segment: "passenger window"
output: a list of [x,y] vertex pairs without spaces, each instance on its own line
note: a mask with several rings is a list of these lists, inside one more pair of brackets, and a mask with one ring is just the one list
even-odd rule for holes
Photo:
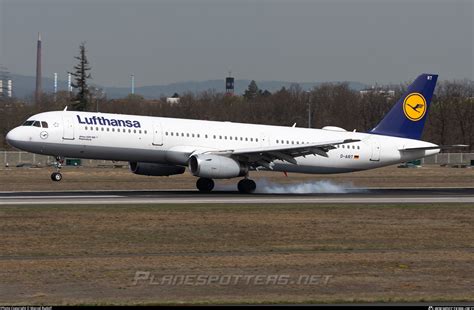
[[107,127],[107,131],[108,133],[110,129]]
[[256,138],[256,142],[258,142],[258,138]]
[[131,133],[131,129],[129,129],[128,132]]
[[189,133],[187,133],[186,136],[189,137]]
[[144,134],[147,134],[147,131],[145,129]]
[[41,123],[43,128],[48,128],[48,126],[47,122],[43,121]]
[[96,127],[96,131],[99,131],[99,129],[100,128]]
[[115,132],[115,128],[112,128],[112,132]]

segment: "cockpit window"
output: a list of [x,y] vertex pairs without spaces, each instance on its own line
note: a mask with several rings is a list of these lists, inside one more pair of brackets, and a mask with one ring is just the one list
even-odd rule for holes
[[21,125],[24,126],[33,126],[37,127],[48,128],[48,123],[44,121],[40,121],[28,120]]

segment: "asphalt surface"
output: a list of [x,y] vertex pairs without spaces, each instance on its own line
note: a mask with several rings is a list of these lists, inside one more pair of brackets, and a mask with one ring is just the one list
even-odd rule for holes
[[242,194],[230,191],[217,191],[206,194],[193,190],[134,191],[83,191],[19,192],[0,192],[0,205],[26,205],[59,204],[73,205],[88,204],[183,204],[187,203],[220,204],[234,203],[253,204],[296,203],[356,204],[387,203],[391,204],[424,203],[474,203],[474,188],[368,188],[353,190],[343,194],[339,193],[335,194],[324,193],[312,194],[281,194],[275,193],[267,194]]

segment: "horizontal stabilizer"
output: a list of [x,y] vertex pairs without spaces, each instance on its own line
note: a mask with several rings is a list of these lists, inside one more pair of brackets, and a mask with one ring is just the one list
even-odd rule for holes
[[424,150],[443,149],[462,148],[469,147],[469,145],[466,145],[459,144],[455,145],[446,145],[438,146],[421,147],[405,148],[399,149],[399,151],[415,151]]

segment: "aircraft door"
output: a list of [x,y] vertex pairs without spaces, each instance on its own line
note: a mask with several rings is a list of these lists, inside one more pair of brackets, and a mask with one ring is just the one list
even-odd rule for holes
[[163,144],[163,137],[162,124],[158,122],[154,122],[153,127],[153,142],[152,144],[156,146],[162,146]]
[[63,116],[63,139],[66,140],[74,140],[75,136],[74,135],[74,125],[73,120],[71,116]]
[[373,139],[370,144],[371,144],[372,150],[371,154],[370,161],[380,161],[381,146],[379,141],[377,139]]

